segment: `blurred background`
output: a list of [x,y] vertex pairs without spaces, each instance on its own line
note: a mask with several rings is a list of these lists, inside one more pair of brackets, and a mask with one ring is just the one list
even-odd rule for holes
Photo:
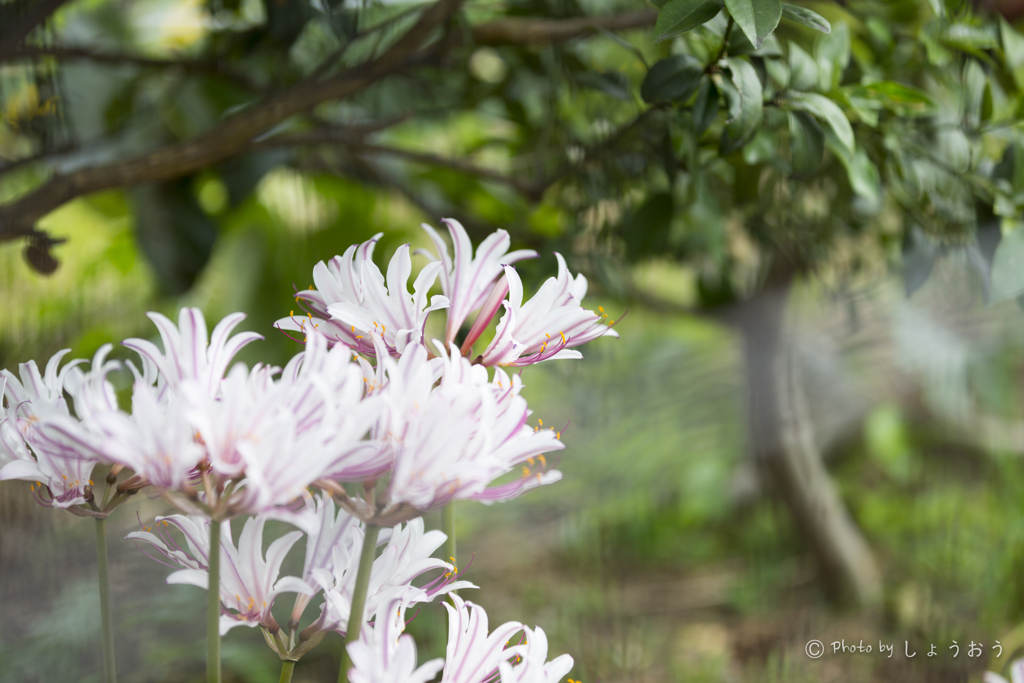
[[[294,307],[293,291],[312,285],[312,266],[383,230],[376,261],[383,266],[400,243],[429,247],[419,223],[457,217],[477,242],[498,227],[542,256],[519,266],[530,293],[555,272],[555,250],[591,282],[586,305],[616,318],[621,340],[602,339],[583,349],[585,359],[527,367],[523,377],[534,415],[563,428],[562,481],[507,504],[459,506],[460,559],[493,623],[514,619],[545,628],[553,650],[574,655],[578,681],[979,681],[1024,648],[1024,323],[1023,136],[1024,37],[1013,25],[1024,6],[920,0],[812,2],[786,6],[764,36],[731,4],[626,0],[442,0],[436,4],[364,0],[0,0],[0,368],[47,358],[62,347],[88,358],[101,344],[155,333],[144,313],[198,305],[210,322],[239,309],[266,339],[243,350],[240,361],[282,364],[301,347],[270,327]],[[23,481],[0,485],[0,681],[101,681],[92,524],[36,505]],[[119,670],[124,681],[199,681],[203,674],[203,597],[196,588],[163,584],[167,571],[118,538],[166,511],[161,500],[141,497],[109,520]],[[223,644],[229,681],[277,681],[279,665],[258,632],[236,629]],[[423,660],[443,654],[444,612],[432,605],[411,624]],[[334,681],[340,639],[329,639],[297,666],[295,681]],[[895,643],[895,655],[830,653],[833,640]],[[820,660],[804,654],[810,638],[830,647]],[[970,642],[984,643],[983,655],[967,656]]]

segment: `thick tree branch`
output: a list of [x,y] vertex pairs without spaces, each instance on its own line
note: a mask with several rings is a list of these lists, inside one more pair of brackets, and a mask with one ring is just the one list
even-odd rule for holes
[[583,17],[557,20],[528,18],[510,18],[491,21],[473,27],[472,32],[473,41],[478,44],[489,45],[515,44],[544,45],[590,35],[602,30],[619,31],[654,26],[658,14],[657,10],[650,9],[602,17]]
[[[105,189],[170,179],[202,170],[252,147],[254,140],[278,124],[321,103],[352,96],[392,73],[425,62],[437,55],[438,47],[420,49],[429,36],[452,15],[463,0],[440,0],[423,11],[418,21],[385,53],[371,61],[324,78],[312,78],[230,116],[200,136],[126,160],[55,175],[37,189],[0,208],[0,242],[27,237],[38,239],[48,238],[34,227],[39,219],[73,198]],[[473,41],[483,44],[521,44],[540,45],[582,37],[603,30],[623,30],[653,25],[657,12],[650,10],[607,17],[554,20],[513,18],[488,22],[472,28]],[[529,184],[465,162],[417,152],[362,145],[362,152],[400,156],[419,163],[442,165],[509,185],[534,200],[549,186],[572,171],[567,167],[541,183]],[[139,57],[135,63],[145,66],[176,66],[193,69],[220,68],[205,62],[167,62]],[[58,49],[72,50],[64,56],[114,62],[116,56],[70,48],[51,48],[54,57]],[[458,44],[457,36],[440,44],[445,49]],[[29,47],[18,51],[28,55]]]
[[190,59],[186,58],[170,59],[151,58],[130,53],[101,51],[86,47],[64,46],[47,46],[43,47],[22,47],[0,51],[0,63],[26,59],[36,59],[48,57],[64,60],[86,60],[104,64],[119,65],[131,65],[146,68],[176,68],[191,73],[204,73],[216,75],[235,82],[248,89],[258,91],[263,89],[246,75],[216,62]]
[[74,151],[77,146],[70,144],[65,144],[56,148],[35,153],[31,155],[8,161],[4,159],[0,164],[0,177],[17,169],[36,162],[42,161]]
[[69,173],[56,175],[35,190],[0,208],[0,242],[23,237],[40,236],[34,225],[41,217],[74,198],[100,190],[168,179],[195,172],[233,156],[248,147],[252,140],[276,125],[325,101],[346,98],[364,89],[391,72],[422,62],[431,52],[418,52],[423,41],[457,9],[462,0],[440,0],[424,11],[417,23],[385,53],[371,62],[348,69],[327,79],[305,81],[279,94],[268,97],[262,101],[229,117],[194,139],[166,147],[122,162],[83,168]]

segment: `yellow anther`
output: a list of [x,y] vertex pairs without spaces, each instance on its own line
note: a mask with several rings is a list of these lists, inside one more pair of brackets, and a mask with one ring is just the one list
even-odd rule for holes
[[540,461],[545,468],[546,466],[546,459],[544,455],[540,453],[537,457]]
[[294,316],[294,310],[290,310],[290,317],[293,316]]
[[530,476],[530,471],[528,467],[525,466],[522,468],[523,472],[523,476],[526,477]]
[[560,440],[560,432],[556,432],[556,439]]
[[310,285],[308,288],[309,291],[313,290],[313,285]]
[[532,466],[534,464],[535,460],[533,457],[529,457],[527,461],[529,465],[531,465]]
[[543,420],[539,418],[538,420],[538,424],[541,426],[543,426]]
[[604,310],[602,306],[598,306],[598,311],[602,313],[604,313]]
[[88,484],[91,486],[95,485],[94,484],[92,479],[88,480]]
[[560,332],[563,344],[566,344],[566,338],[564,334],[564,332]]

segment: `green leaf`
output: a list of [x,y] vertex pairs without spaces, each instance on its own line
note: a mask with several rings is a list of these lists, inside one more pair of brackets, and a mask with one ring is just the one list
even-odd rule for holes
[[1005,20],[1000,19],[1001,36],[1005,63],[1019,89],[1024,89],[1024,37],[1014,29]]
[[790,82],[790,66],[784,61],[780,59],[763,59],[763,65],[766,73],[770,80],[781,90],[787,88]]
[[823,17],[819,14],[807,8],[787,3],[782,3],[782,15],[788,19],[826,34],[831,33],[831,24]]
[[816,62],[808,53],[795,43],[790,42],[789,49],[790,80],[789,87],[795,90],[805,91],[813,88],[819,80],[819,70]]
[[763,122],[763,92],[762,85],[755,69],[749,62],[741,58],[729,57],[727,61],[733,87],[726,90],[730,117],[726,124],[721,144],[721,154],[727,154],[740,148]]
[[876,127],[879,122],[879,112],[884,108],[882,103],[877,98],[867,96],[858,88],[841,88],[836,90],[831,94],[841,101],[844,108],[855,116],[857,120],[870,127]]
[[963,82],[966,90],[963,104],[964,110],[964,116],[969,126],[979,126],[982,116],[983,103],[988,82],[987,77],[981,65],[976,60],[967,60],[963,75]]
[[844,166],[853,192],[877,207],[881,200],[881,188],[880,173],[863,148],[858,148],[853,152],[828,140],[827,145]]
[[697,136],[702,135],[715,119],[719,110],[719,102],[720,98],[719,91],[710,78],[705,78],[701,83],[692,112],[695,132]]
[[760,164],[769,163],[778,161],[778,137],[761,128],[742,148],[742,156],[745,163],[750,167],[756,166]]
[[725,0],[725,5],[730,14],[756,49],[760,47],[766,37],[774,31],[780,20],[782,13],[782,5],[780,0]]
[[723,6],[722,0],[670,0],[662,9],[658,16],[655,27],[656,43],[693,29],[714,18],[721,10]]
[[1024,228],[1019,227],[1004,234],[994,254],[991,276],[990,302],[994,303],[1016,297],[1024,293]]
[[787,101],[790,108],[808,112],[826,122],[832,128],[841,144],[848,150],[852,152],[855,144],[853,130],[848,120],[840,107],[834,102],[823,95],[816,93],[798,93],[794,92],[789,94]]
[[823,158],[825,145],[824,134],[817,122],[808,114],[798,111],[789,113],[789,122],[791,157],[794,174],[801,176],[807,176],[813,174],[820,166]]
[[676,55],[662,60],[653,65],[641,85],[641,96],[645,102],[652,103],[676,100],[684,101],[690,97],[699,85],[701,79],[705,74],[705,67],[700,61],[689,55]]
[[851,40],[849,30],[845,23],[838,23],[834,30],[828,36],[820,36],[815,45],[814,56],[819,68],[819,89],[827,92],[839,85],[844,72],[849,64],[851,53]]
[[947,27],[942,33],[940,37],[945,44],[956,49],[973,54],[998,47],[999,42],[994,30],[987,26],[979,26],[962,23],[956,23]]
[[905,105],[903,107],[924,109],[934,107],[934,102],[926,93],[910,86],[893,81],[882,81],[863,86],[861,90],[864,94],[875,97],[891,108],[895,105]]

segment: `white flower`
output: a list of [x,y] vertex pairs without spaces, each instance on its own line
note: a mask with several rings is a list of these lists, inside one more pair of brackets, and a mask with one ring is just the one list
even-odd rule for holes
[[587,279],[581,274],[572,278],[561,255],[556,253],[558,264],[558,276],[548,279],[534,296],[524,304],[522,282],[513,268],[504,267],[509,289],[509,299],[503,303],[506,312],[499,322],[494,339],[480,357],[480,362],[487,366],[523,366],[551,359],[581,358],[581,354],[571,349],[603,336],[618,337],[617,333],[605,321],[605,316],[582,308],[582,302],[587,290]]
[[524,627],[524,649],[517,660],[499,662],[498,667],[501,683],[557,683],[573,668],[574,660],[569,654],[563,654],[548,663],[547,659],[548,644],[545,632],[539,627],[532,629]]
[[[5,467],[12,463],[25,462],[35,465],[33,457],[29,451],[18,425],[15,415],[16,406],[12,406],[9,410],[5,408],[3,398],[6,391],[7,377],[0,375],[0,480],[13,477],[5,477],[3,473]],[[19,469],[24,466],[19,466],[11,469]]]
[[[487,237],[478,247],[474,256],[471,242],[463,226],[455,219],[442,219],[452,238],[455,259],[449,257],[446,242],[432,227],[426,224],[421,225],[434,243],[438,259],[444,266],[440,274],[442,290],[450,302],[444,342],[446,346],[453,341],[462,325],[472,313],[483,308],[478,317],[479,326],[474,324],[475,337],[472,332],[465,342],[464,349],[472,345],[496,311],[506,290],[501,268],[526,258],[536,257],[537,253],[532,250],[520,250],[509,253],[510,239],[506,231],[498,230]],[[491,307],[484,306],[496,285],[502,291]]]
[[500,664],[521,655],[527,647],[521,643],[512,646],[510,639],[524,628],[520,622],[508,622],[499,626],[492,632],[488,633],[488,616],[480,606],[464,601],[460,596],[452,596],[453,605],[445,603],[449,616],[448,640],[444,667],[440,683],[483,683],[492,680]]
[[338,346],[328,351],[325,338],[313,332],[306,350],[291,362],[279,380],[272,378],[277,369],[259,365],[250,372],[241,364],[234,366],[222,383],[219,396],[214,399],[193,382],[183,382],[180,390],[188,407],[187,417],[204,445],[213,474],[222,481],[245,478],[230,497],[230,514],[263,512],[305,495],[305,489],[317,479],[330,476],[351,482],[375,476],[387,469],[389,461],[380,444],[365,440],[383,405],[377,397],[364,398],[363,372],[346,347]]
[[165,401],[159,401],[157,388],[138,378],[134,384],[131,416],[119,411],[107,412],[96,416],[91,422],[92,429],[102,436],[102,452],[105,458],[129,468],[137,475],[158,489],[177,491],[184,489],[190,480],[196,477],[195,469],[205,456],[205,450],[194,438],[195,430],[186,418],[188,406],[179,392],[165,392]]
[[[456,570],[453,565],[431,556],[446,540],[445,533],[438,531],[424,532],[423,518],[416,518],[404,525],[399,524],[389,531],[385,529],[380,535],[387,538],[387,544],[380,556],[374,560],[370,574],[364,615],[367,617],[377,611],[381,603],[406,594],[413,580],[431,570],[440,569],[444,572],[421,590],[405,596],[414,602],[423,602],[456,590],[476,587],[467,581],[455,581]],[[330,567],[313,569],[312,575],[317,584],[324,589],[325,602],[321,616],[316,624],[316,630],[346,631],[350,616],[352,597],[357,576],[361,550],[365,535],[361,525],[348,528],[343,539],[332,548],[332,562]]]
[[297,624],[309,602],[321,589],[314,579],[313,574],[317,569],[332,572],[334,568],[334,550],[340,546],[346,554],[349,543],[345,541],[359,525],[359,521],[345,510],[337,510],[330,496],[324,494],[307,498],[304,506],[300,511],[278,510],[268,514],[274,518],[285,521],[302,530],[307,536],[302,577],[312,588],[312,592],[297,594],[290,621]]
[[[513,497],[530,488],[560,480],[561,473],[549,469],[543,454],[564,448],[555,431],[532,429],[526,424],[529,412],[526,402],[519,394],[522,385],[520,378],[510,379],[503,371],[496,371],[493,381],[488,380],[486,368],[472,365],[452,347],[451,356],[441,355],[443,376],[439,386],[432,387],[434,376],[423,347],[411,347],[399,361],[385,360],[385,371],[389,379],[387,431],[394,454],[394,466],[388,490],[388,503],[393,506],[404,503],[425,511],[456,499],[475,499],[489,502]],[[515,480],[492,488],[487,486],[521,466],[523,474]],[[402,382],[400,391],[391,383]]]
[[352,683],[426,683],[432,680],[445,663],[439,658],[427,662],[417,668],[417,651],[414,639],[408,634],[403,634],[405,625],[404,618],[406,603],[400,597],[379,604],[373,627],[363,629],[358,640],[346,646],[353,666],[348,673],[348,680]]
[[562,655],[548,662],[548,642],[543,629],[525,627],[521,622],[506,622],[488,633],[488,616],[482,608],[455,595],[451,596],[453,604],[444,603],[449,615],[448,641],[445,660],[433,660],[416,669],[416,648],[412,637],[403,633],[405,625],[404,614],[407,606],[417,601],[415,588],[402,595],[396,595],[379,604],[373,626],[362,630],[359,640],[347,646],[353,665],[349,672],[351,683],[426,683],[442,669],[441,683],[494,683],[500,679],[501,683],[558,683],[571,669],[574,663],[570,655]]
[[[314,279],[317,289],[297,293],[297,300],[308,303],[312,314],[306,318],[291,316],[275,323],[279,329],[297,331],[307,334],[315,329],[330,340],[369,355],[375,355],[377,351],[372,339],[381,338],[389,354],[400,354],[408,345],[420,343],[427,317],[431,311],[449,307],[448,298],[438,295],[427,300],[428,292],[442,267],[440,263],[431,263],[423,268],[415,279],[412,295],[408,291],[408,282],[412,269],[409,245],[399,247],[389,264],[386,279],[372,259],[373,248],[380,234],[358,247],[350,247],[343,256],[332,259],[329,266],[319,263],[314,269]],[[324,320],[313,319],[312,313]]]
[[[7,408],[0,408],[0,457],[4,461],[0,469],[0,480],[18,479],[35,482],[32,488],[40,503],[62,508],[69,508],[86,502],[91,472],[100,458],[99,446],[71,415],[64,394],[65,386],[81,388],[85,379],[75,366],[86,361],[78,360],[66,364],[58,371],[60,360],[70,351],[64,350],[51,357],[44,374],[40,373],[35,361],[20,365],[20,380],[7,370],[0,371]],[[97,353],[94,362],[94,374],[102,378],[113,366],[103,362],[110,346],[104,346]]]
[[[253,627],[260,625],[274,632],[279,628],[271,613],[275,598],[282,593],[310,593],[312,588],[297,577],[278,578],[281,566],[288,552],[303,534],[298,531],[290,532],[272,542],[264,558],[262,550],[263,531],[266,520],[262,516],[246,520],[237,547],[233,544],[229,522],[222,522],[220,581],[220,597],[223,608],[220,624],[221,635],[237,625]],[[209,576],[210,519],[173,515],[156,519],[156,533],[149,529],[129,534],[126,538],[150,544],[166,558],[181,568],[167,578],[169,584],[191,584],[207,589]],[[182,548],[167,531],[172,525],[184,534],[188,550]]]
[[152,312],[147,314],[157,327],[163,343],[163,351],[150,341],[139,339],[126,339],[123,344],[139,353],[143,360],[145,379],[156,379],[163,399],[166,387],[177,388],[180,383],[190,379],[211,397],[216,395],[221,380],[232,358],[246,345],[264,337],[253,332],[243,332],[229,338],[230,333],[246,316],[241,313],[234,313],[222,319],[214,329],[208,344],[206,323],[202,312],[196,308],[182,308],[179,313],[179,322],[177,327],[165,316]]
[[316,333],[309,335],[304,352],[296,354],[283,370],[279,382],[287,390],[286,401],[288,408],[297,418],[297,430],[301,433],[316,430],[330,442],[335,459],[324,476],[341,481],[360,481],[381,475],[390,465],[390,457],[377,440],[361,440],[384,406],[379,399],[367,398],[368,382],[363,360],[344,347],[329,349],[326,337]]
[[1024,683],[1024,658],[1016,660],[1010,664],[1010,673],[1011,677],[1009,681],[1001,675],[991,672],[985,672],[983,679],[983,683]]

